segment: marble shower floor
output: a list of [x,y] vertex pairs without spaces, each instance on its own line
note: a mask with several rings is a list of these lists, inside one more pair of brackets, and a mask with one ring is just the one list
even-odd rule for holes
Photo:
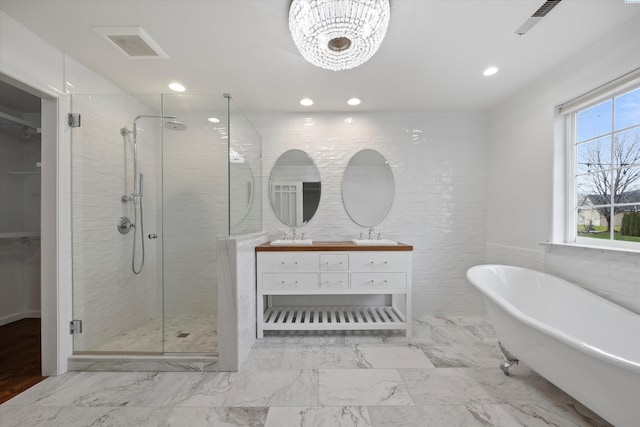
[[132,329],[112,338],[93,348],[91,352],[115,352],[122,353],[124,348],[129,353],[147,353],[151,352],[166,353],[196,353],[217,354],[217,318],[213,315],[170,315],[165,318],[165,325],[164,348],[163,344],[163,334],[162,319],[152,319]]
[[269,427],[304,426],[322,427],[353,426],[395,427],[406,426],[609,426],[606,422],[522,364],[513,368],[511,377],[504,376],[497,365],[503,361],[491,324],[483,317],[429,317],[414,322],[414,337],[409,340],[398,334],[378,333],[271,334],[256,343],[239,373],[193,372],[131,373],[109,372],[72,372],[46,380],[0,406],[0,426],[265,426]]

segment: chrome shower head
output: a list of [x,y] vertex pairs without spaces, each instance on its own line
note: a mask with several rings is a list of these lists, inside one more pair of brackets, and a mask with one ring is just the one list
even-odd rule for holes
[[170,120],[168,120],[164,123],[164,127],[167,129],[172,130],[176,130],[181,131],[186,129],[187,125],[178,121],[174,119]]

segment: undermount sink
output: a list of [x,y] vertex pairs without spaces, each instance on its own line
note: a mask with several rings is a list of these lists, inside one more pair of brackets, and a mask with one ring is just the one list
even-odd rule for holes
[[388,239],[354,239],[350,241],[357,245],[367,245],[376,246],[381,245],[383,246],[398,245],[398,242]]
[[299,239],[295,240],[275,240],[270,242],[271,246],[308,246],[312,245],[312,240],[310,239]]

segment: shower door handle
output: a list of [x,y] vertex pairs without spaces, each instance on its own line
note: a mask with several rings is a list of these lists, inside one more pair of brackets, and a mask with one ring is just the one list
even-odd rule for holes
[[156,235],[158,234],[152,233],[148,235],[148,239],[157,239],[158,236]]

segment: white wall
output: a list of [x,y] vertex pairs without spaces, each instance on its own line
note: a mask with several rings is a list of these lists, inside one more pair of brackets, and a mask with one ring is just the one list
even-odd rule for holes
[[[70,231],[67,222],[57,220],[68,216],[69,204],[68,179],[69,163],[63,160],[58,165],[58,155],[62,160],[68,152],[68,133],[62,125],[68,109],[68,101],[64,95],[64,54],[53,47],[4,13],[0,11],[0,72],[9,79],[21,84],[21,88],[43,97],[42,120],[43,124],[42,143],[42,212],[41,247],[42,259],[41,308],[43,321],[42,332],[42,375],[54,375],[66,371],[66,358],[71,352],[71,338],[57,331],[65,331],[71,316],[70,291],[71,282]],[[56,193],[58,186],[61,191]]]
[[413,270],[413,308],[415,317],[437,314],[476,314],[485,312],[482,301],[465,279],[466,268],[484,262],[486,211],[486,116],[478,113],[419,113],[389,112],[384,113],[332,114],[247,114],[263,138],[263,229],[275,237],[278,229],[287,229],[273,214],[268,197],[268,178],[275,161],[285,151],[296,148],[306,151],[317,164],[322,184],[320,205],[313,219],[298,231],[315,240],[342,240],[354,238],[368,230],[352,222],[343,207],[341,185],[344,170],[351,157],[360,150],[367,148],[378,150],[391,164],[395,181],[395,197],[389,216],[378,226],[384,230],[381,236],[414,245]]
[[582,249],[569,248],[546,251],[539,243],[557,238],[562,216],[562,205],[554,201],[554,189],[561,190],[562,182],[554,183],[554,172],[562,168],[563,160],[558,155],[562,153],[562,146],[555,146],[554,131],[555,108],[560,104],[587,92],[640,66],[640,24],[630,21],[594,44],[536,80],[492,109],[490,115],[487,243],[487,261],[524,266],[547,271],[588,286],[602,294],[640,313],[640,257],[636,254],[618,254],[600,250],[589,253]]

